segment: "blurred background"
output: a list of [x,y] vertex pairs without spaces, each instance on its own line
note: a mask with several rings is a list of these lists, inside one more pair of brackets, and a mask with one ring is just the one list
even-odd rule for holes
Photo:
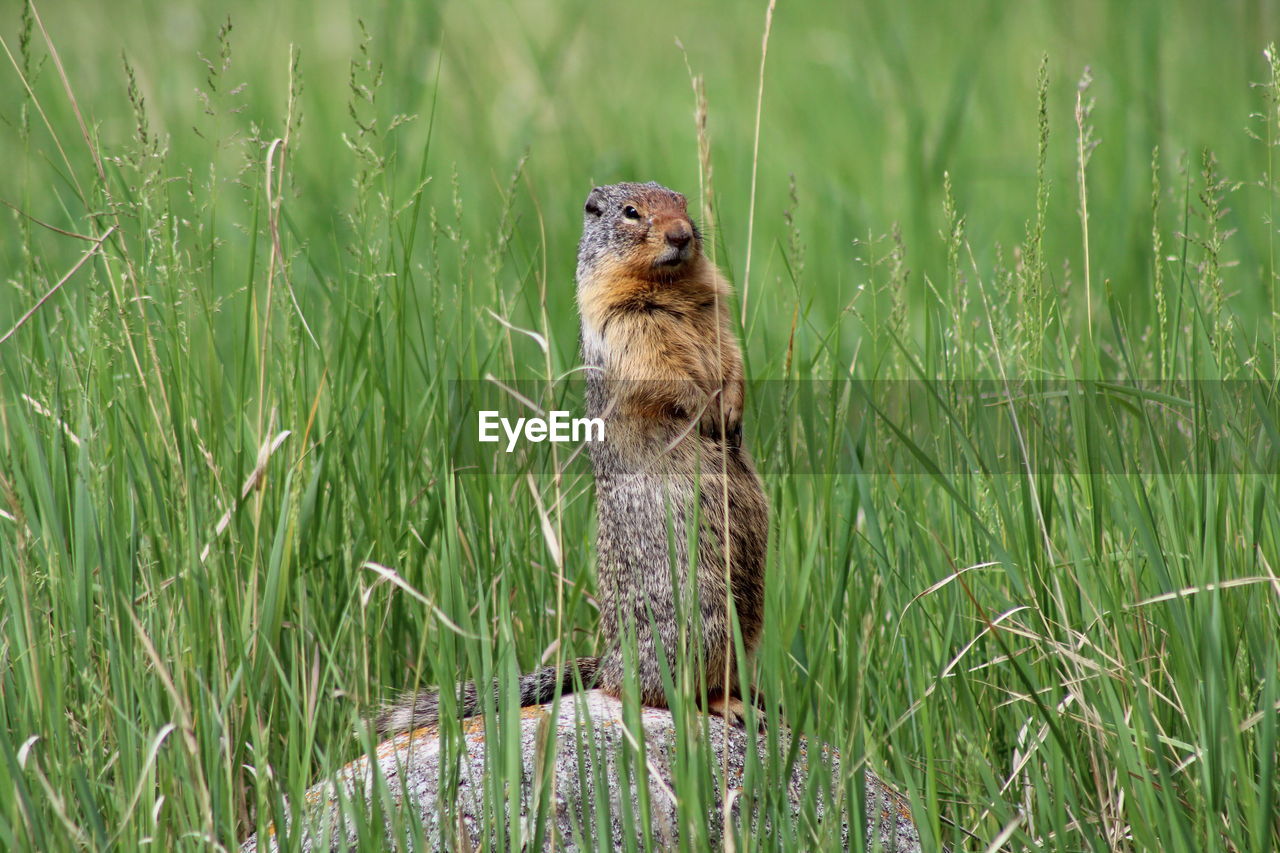
[[[124,61],[132,65],[151,134],[167,150],[172,173],[191,172],[198,197],[208,177],[234,182],[253,155],[244,140],[256,130],[263,142],[284,134],[292,49],[296,52],[299,126],[290,151],[288,213],[316,277],[336,279],[360,162],[347,143],[356,133],[350,106],[381,135],[402,115],[388,147],[387,195],[400,202],[416,183],[428,138],[426,198],[442,219],[453,215],[455,194],[465,201],[460,233],[479,252],[496,231],[508,184],[522,159],[524,180],[514,198],[517,245],[545,237],[551,323],[566,330],[559,354],[573,357],[571,280],[582,198],[593,183],[653,179],[699,197],[699,163],[690,72],[704,78],[721,264],[737,279],[745,268],[757,82],[765,6],[689,0],[680,3],[476,2],[368,5],[322,0],[302,4],[121,2],[94,6],[51,1],[41,9],[79,103],[105,153],[120,156],[138,147]],[[765,78],[753,260],[754,293],[765,316],[790,316],[799,292],[818,326],[835,319],[896,227],[902,232],[910,307],[945,274],[943,175],[948,172],[979,265],[992,265],[1000,251],[1009,267],[1035,213],[1038,70],[1048,57],[1048,200],[1045,260],[1057,283],[1081,278],[1074,109],[1078,80],[1091,68],[1096,148],[1090,166],[1092,272],[1144,317],[1151,308],[1151,168],[1153,148],[1159,146],[1169,228],[1180,227],[1188,162],[1194,197],[1205,148],[1212,149],[1226,178],[1246,184],[1228,199],[1225,227],[1238,229],[1227,255],[1256,274],[1270,252],[1259,211],[1270,202],[1249,185],[1263,178],[1268,150],[1246,134],[1267,129],[1249,117],[1265,108],[1252,85],[1269,74],[1261,53],[1280,22],[1277,4],[1263,0],[1024,3],[984,0],[966,4],[871,2],[779,4]],[[18,132],[24,89],[11,72],[0,90],[0,157],[23,166],[0,173],[0,197],[62,227],[74,224],[67,168],[37,116],[28,142]],[[59,128],[75,127],[55,68],[44,62],[33,85],[50,120]],[[219,197],[217,219],[242,222],[252,197],[227,192]],[[11,0],[0,22],[9,50],[18,55],[20,6]],[[352,62],[364,66],[361,86],[382,74],[375,105],[351,89]],[[1262,289],[1237,294],[1235,304],[1246,317],[1265,303]],[[20,243],[10,238],[0,248],[5,267],[19,263]],[[231,21],[225,70],[217,33]],[[12,290],[0,300],[0,318],[13,316]],[[90,162],[81,156],[70,170],[85,182]],[[84,146],[75,136],[62,140],[73,155]]]

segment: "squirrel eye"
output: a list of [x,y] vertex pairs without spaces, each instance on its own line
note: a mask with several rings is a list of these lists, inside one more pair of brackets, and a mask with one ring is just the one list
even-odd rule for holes
[[634,220],[639,220],[641,217],[639,211],[633,206],[628,205],[623,208],[623,213],[626,218]]

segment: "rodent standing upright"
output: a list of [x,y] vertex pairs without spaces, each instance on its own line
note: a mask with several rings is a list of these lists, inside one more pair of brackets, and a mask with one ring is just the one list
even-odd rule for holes
[[[680,664],[696,666],[695,689],[709,697],[705,710],[743,720],[742,694],[728,610],[730,592],[746,654],[754,652],[762,626],[769,510],[751,457],[740,441],[744,392],[741,354],[728,314],[729,285],[702,252],[702,241],[683,196],[656,183],[622,183],[594,188],[586,200],[577,269],[582,355],[586,370],[588,416],[605,420],[604,440],[589,445],[597,485],[599,598],[604,649],[599,657],[580,658],[562,668],[546,667],[519,678],[521,706],[541,704],[572,688],[575,667],[583,684],[620,697],[625,683],[623,641],[634,636],[636,673],[642,704],[666,707],[660,653],[677,681]],[[437,693],[408,694],[378,716],[377,730],[387,734],[433,723],[439,718]],[[459,714],[468,717],[481,709],[474,683],[459,686]],[[691,564],[688,527],[697,520],[697,547]],[[681,630],[697,615],[696,630]],[[681,656],[682,640],[691,643]]]

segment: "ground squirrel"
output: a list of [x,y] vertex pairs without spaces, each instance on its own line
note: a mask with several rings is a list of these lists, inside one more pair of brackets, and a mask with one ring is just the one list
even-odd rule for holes
[[[741,353],[728,316],[728,284],[703,253],[701,236],[688,214],[685,197],[658,184],[622,183],[593,189],[586,200],[577,269],[582,355],[586,368],[588,415],[605,420],[604,440],[589,444],[597,485],[599,602],[605,648],[599,657],[579,658],[561,670],[549,666],[520,678],[520,705],[540,704],[573,689],[575,668],[584,686],[621,696],[624,680],[623,638],[635,637],[635,667],[642,703],[664,708],[661,652],[673,674],[682,661],[698,668],[694,683],[708,696],[706,711],[742,718],[742,698],[727,607],[726,585],[729,581],[744,648],[749,656],[758,642],[762,623],[769,510],[751,458],[740,441],[744,389]],[[432,723],[438,718],[438,694],[426,692],[405,696],[378,716],[377,729],[386,734]],[[480,711],[476,687],[470,683],[459,686],[459,712],[466,717]],[[691,563],[687,525],[698,522],[696,557]],[[686,630],[696,613],[697,630]],[[681,656],[682,639],[691,644]]]

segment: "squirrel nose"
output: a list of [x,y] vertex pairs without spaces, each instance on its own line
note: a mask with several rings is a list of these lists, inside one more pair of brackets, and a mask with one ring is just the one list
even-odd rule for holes
[[692,241],[692,231],[686,223],[682,222],[675,222],[668,226],[665,232],[665,238],[667,243],[678,249],[683,249]]

